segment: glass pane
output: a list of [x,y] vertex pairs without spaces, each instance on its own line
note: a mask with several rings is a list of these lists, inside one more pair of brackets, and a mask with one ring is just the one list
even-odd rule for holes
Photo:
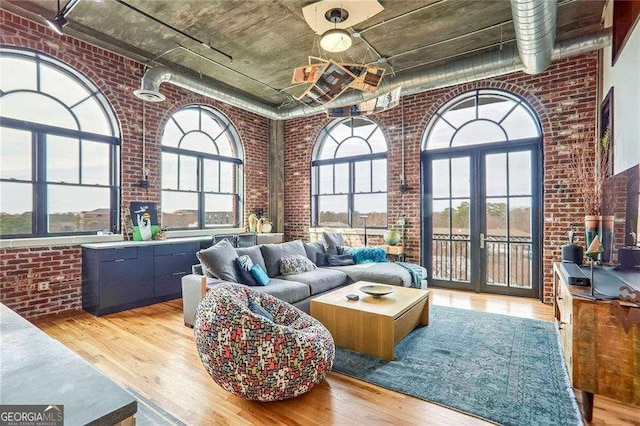
[[386,142],[383,134],[380,128],[377,128],[371,137],[369,137],[368,141],[373,153],[386,152],[387,148]]
[[355,192],[371,192],[371,161],[366,161],[364,162],[358,162],[354,163],[355,169]]
[[201,130],[210,136],[214,139],[218,137],[222,133],[224,128],[220,124],[213,116],[211,112],[202,110],[201,120],[202,118],[201,126]]
[[433,126],[429,134],[426,149],[430,150],[433,149],[445,148],[449,147],[454,134],[455,129],[450,125],[443,120],[438,117],[436,122]]
[[474,121],[463,126],[454,137],[451,146],[466,146],[473,145],[496,142],[501,142],[506,141],[506,135],[500,126],[488,121]]
[[173,120],[169,119],[166,124],[164,130],[162,137],[162,144],[166,146],[178,147],[182,137],[184,135]]
[[80,127],[82,131],[105,135],[111,135],[110,124],[102,108],[97,99],[94,97],[83,102],[71,110],[76,114],[76,115],[80,123]]
[[33,189],[31,184],[25,183],[17,183],[0,181],[0,235],[32,234],[32,218],[33,208],[32,197]]
[[474,97],[463,100],[457,103],[443,114],[442,117],[455,127],[459,128],[466,123],[476,119],[475,96]]
[[187,193],[168,191],[162,191],[162,204],[161,225],[170,228],[198,228],[198,193]]
[[64,103],[70,107],[91,95],[91,93],[87,90],[79,83],[74,79],[70,77],[65,73],[42,62],[40,68],[40,73],[41,91],[50,95]]
[[215,142],[219,151],[219,154],[224,156],[231,157],[238,157],[233,153],[232,147],[228,133],[225,133],[216,139]]
[[463,240],[457,240],[451,241],[451,279],[455,281],[470,282],[470,242],[467,238]]
[[111,230],[111,218],[110,188],[85,187],[56,185],[48,185],[48,233],[61,233],[90,231],[95,232],[103,230]]
[[507,117],[501,124],[504,129],[505,129],[510,140],[538,137],[539,135],[537,124],[525,108],[524,106],[520,105],[511,113]]
[[4,179],[11,179],[32,180],[32,136],[30,132],[0,127],[0,177]]
[[323,142],[317,159],[330,159],[334,158],[336,150],[339,144],[332,139],[328,137]]
[[499,96],[490,96],[486,95],[479,98],[478,117],[482,119],[487,119],[498,122],[504,118],[511,108],[515,105],[515,101]]
[[510,286],[522,288],[531,288],[532,286],[531,274],[532,252],[531,244],[510,244],[510,281]]
[[363,140],[358,138],[348,138],[341,143],[336,152],[336,158],[340,158],[358,155],[364,155],[372,153],[367,143]]
[[509,211],[510,241],[531,241],[531,220],[532,210],[530,197],[515,197],[509,199]]
[[462,157],[460,158],[451,158],[451,179],[452,183],[451,185],[452,197],[470,197],[470,172],[469,157]]
[[531,195],[531,151],[523,151],[521,152],[511,152],[508,154],[509,166],[509,195]]
[[508,281],[507,275],[508,271],[507,263],[508,263],[508,243],[487,242],[485,246],[486,263],[487,283],[489,284],[506,286]]
[[3,117],[12,118],[42,124],[69,129],[78,130],[78,126],[72,114],[61,104],[45,96],[35,93],[18,92],[11,94],[0,97],[0,112]]
[[506,198],[487,198],[486,203],[486,213],[487,239],[496,239],[500,240],[506,238],[507,230],[507,222],[506,218],[507,200]]
[[235,164],[226,162],[220,162],[220,168],[221,172],[220,176],[220,192],[233,193],[235,192],[234,187],[236,167]]
[[197,177],[197,158],[184,155],[180,155],[178,159],[179,165],[179,175],[180,179],[179,184],[179,190],[198,190]]
[[486,196],[502,196],[507,195],[507,175],[506,154],[502,153],[500,154],[491,154],[485,156]]
[[359,217],[363,215],[368,216],[366,222],[368,227],[387,227],[387,193],[381,193],[379,194],[364,194],[354,195],[354,204],[353,219],[352,221],[353,227],[364,227],[364,219]]
[[220,183],[219,168],[220,164],[219,161],[205,159],[203,160],[204,184],[203,182],[204,191],[220,192]]
[[198,130],[200,129],[199,124],[200,124],[199,119],[199,109],[195,108],[187,108],[179,111],[173,115],[173,117],[183,132],[186,133],[190,131]]
[[443,159],[441,160],[436,160],[432,161],[432,192],[434,198],[446,198],[450,197],[449,165],[449,159]]
[[450,233],[450,202],[449,200],[433,200],[433,237],[436,238],[440,236],[444,236],[449,237]]
[[450,252],[451,242],[448,240],[438,239],[434,234],[434,238],[432,242],[432,277],[436,279],[445,280],[451,280],[450,257]]
[[0,90],[7,92],[18,89],[31,90],[36,90],[37,84],[36,63],[31,59],[23,59],[5,56],[0,59]]
[[162,152],[162,189],[178,189],[178,155],[176,154]]
[[102,143],[87,141],[82,141],[82,183],[87,184],[110,185],[110,179],[109,168],[110,160],[110,145]]
[[325,165],[323,166],[319,166],[319,194],[333,194],[333,165]]
[[349,227],[348,220],[347,195],[329,195],[327,196],[319,196],[318,207],[318,225],[320,226],[340,228]]
[[468,238],[470,234],[470,199],[464,200],[452,200],[451,220],[453,238]]
[[372,162],[373,174],[372,189],[374,192],[379,191],[387,191],[387,160],[373,160]]
[[79,140],[57,136],[47,135],[47,148],[46,152],[47,160],[46,164],[47,182],[79,183],[79,148],[80,144]]
[[349,193],[349,182],[350,178],[349,169],[349,164],[337,164],[334,166],[335,180],[335,193]]
[[235,226],[234,202],[235,196],[231,195],[205,194],[205,226],[215,226],[224,225]]
[[352,132],[353,132],[353,136],[357,136],[367,140],[371,134],[377,129],[377,125],[374,123],[362,118],[354,118],[353,121],[354,124]]
[[213,142],[208,136],[201,132],[191,132],[184,136],[180,143],[179,148],[184,149],[200,152],[212,154],[218,154],[218,150],[216,145]]

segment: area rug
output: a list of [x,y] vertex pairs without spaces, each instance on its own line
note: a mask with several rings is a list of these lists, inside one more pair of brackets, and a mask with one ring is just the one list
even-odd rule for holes
[[429,326],[417,328],[395,347],[395,360],[391,362],[338,347],[333,370],[342,374],[441,405],[499,424],[510,425],[582,425],[582,417],[569,381],[560,348],[555,324],[547,322],[438,306],[432,306]]
[[138,401],[138,410],[134,416],[136,420],[136,426],[188,426],[176,418],[135,390],[131,388],[127,388],[128,392],[135,396]]

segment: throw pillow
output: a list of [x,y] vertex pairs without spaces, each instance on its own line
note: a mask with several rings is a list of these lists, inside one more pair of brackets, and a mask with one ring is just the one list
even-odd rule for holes
[[247,255],[252,260],[253,264],[256,264],[260,265],[262,269],[266,271],[266,266],[259,246],[253,246],[251,247],[237,248],[235,249],[238,256]]
[[249,308],[252,312],[265,318],[273,322],[274,316],[270,313],[265,309],[260,304],[253,300],[252,299],[249,303]]
[[327,253],[335,255],[338,254],[337,250],[337,246],[341,246],[345,245],[344,239],[342,234],[336,233],[331,233],[324,231],[323,234],[323,238],[327,246]]
[[337,253],[338,255],[349,254],[351,253],[352,247],[348,246],[337,246],[336,249],[337,249]]
[[311,243],[303,243],[305,251],[307,256],[312,262],[316,263],[317,255],[319,253],[326,253],[325,247],[323,241],[319,240]]
[[279,260],[279,270],[281,275],[292,275],[315,270],[317,266],[312,262],[305,256],[297,255],[292,255],[290,256],[286,256]]
[[353,265],[355,264],[354,259],[351,254],[344,254],[342,255],[328,255],[327,258],[329,266],[346,266]]
[[324,267],[329,266],[328,260],[328,256],[331,256],[327,253],[316,253],[316,257],[315,262],[316,266],[320,267]]
[[381,263],[387,261],[386,254],[385,250],[380,247],[356,247],[351,250],[351,254],[356,264],[367,263]]
[[249,286],[258,286],[260,285],[253,276],[250,269],[254,266],[252,259],[247,255],[242,255],[235,259],[238,279],[239,283]]
[[255,279],[258,284],[258,285],[265,286],[269,283],[270,279],[269,277],[263,269],[257,264],[255,264],[251,269],[251,273]]
[[279,275],[279,260],[285,256],[296,255],[301,255],[306,257],[306,253],[302,241],[298,240],[276,244],[264,244],[260,246],[262,254],[266,267],[266,271],[269,277],[274,277]]
[[236,273],[235,262],[234,262],[237,256],[234,248],[228,240],[224,239],[207,249],[196,252],[198,258],[212,276],[227,281],[234,282],[238,282]]

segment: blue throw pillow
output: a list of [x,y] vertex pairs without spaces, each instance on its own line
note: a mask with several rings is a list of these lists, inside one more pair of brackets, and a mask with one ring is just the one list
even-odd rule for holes
[[265,309],[260,304],[253,300],[249,302],[249,308],[252,312],[265,318],[273,322],[274,316],[270,313]]
[[238,280],[239,283],[249,286],[257,286],[261,285],[256,280],[252,274],[251,270],[254,265],[252,261],[248,255],[243,255],[236,258],[235,263]]
[[328,259],[329,253],[324,253],[326,252],[321,253],[320,252],[316,253],[316,258],[315,260],[316,266],[320,267],[329,266]]
[[337,254],[340,255],[350,254],[352,249],[352,247],[348,246],[338,246],[336,247],[337,251]]
[[354,259],[350,254],[344,254],[342,255],[328,255],[328,262],[329,266],[346,266],[353,265],[355,264]]
[[260,265],[255,264],[251,269],[251,273],[253,277],[254,277],[258,284],[258,285],[265,286],[269,283],[270,279],[266,273],[260,266]]
[[351,250],[351,254],[356,264],[367,263],[379,263],[387,261],[385,249],[378,247],[356,247]]

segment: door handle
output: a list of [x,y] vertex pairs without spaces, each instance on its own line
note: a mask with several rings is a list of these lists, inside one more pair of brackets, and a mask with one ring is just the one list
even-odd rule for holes
[[480,248],[483,249],[485,248],[485,233],[480,233]]

